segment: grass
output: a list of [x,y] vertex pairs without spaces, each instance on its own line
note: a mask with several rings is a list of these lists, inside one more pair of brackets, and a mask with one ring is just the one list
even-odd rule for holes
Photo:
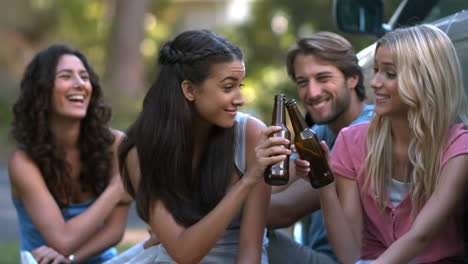
[[[0,242],[0,264],[18,264],[19,262],[19,245],[20,245],[19,241],[13,240],[15,241],[6,241]],[[133,244],[123,242],[116,246],[119,253],[120,253],[133,246]]]
[[0,264],[18,264],[19,262],[19,241],[10,241],[6,242],[0,242]]

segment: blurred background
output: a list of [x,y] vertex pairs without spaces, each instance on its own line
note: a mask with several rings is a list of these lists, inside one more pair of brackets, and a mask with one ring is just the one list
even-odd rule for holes
[[[97,0],[0,0],[0,191],[0,263],[18,263],[18,241],[16,215],[11,202],[6,165],[10,154],[15,146],[9,134],[11,118],[11,108],[18,94],[20,79],[27,64],[35,53],[53,43],[66,43],[82,51],[100,76],[107,102],[113,107],[112,127],[125,131],[140,109],[142,98],[154,79],[158,69],[155,62],[158,51],[166,41],[182,31],[192,29],[209,29],[225,36],[244,51],[247,74],[243,91],[246,103],[240,110],[257,116],[267,124],[271,123],[271,111],[274,93],[283,92],[290,98],[296,98],[295,86],[287,77],[285,66],[285,54],[297,38],[320,31],[332,31],[340,33],[334,24],[332,10],[333,1],[325,0]],[[133,213],[129,221],[128,234],[122,243],[126,247],[145,237],[145,226]],[[373,38],[342,34],[351,41],[357,51],[374,42]],[[385,0],[386,16],[390,14],[401,1],[397,0]]]

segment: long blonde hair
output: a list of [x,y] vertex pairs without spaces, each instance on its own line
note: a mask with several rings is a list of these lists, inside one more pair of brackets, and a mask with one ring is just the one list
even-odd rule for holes
[[[414,208],[421,208],[433,193],[440,173],[440,162],[449,126],[455,123],[461,123],[468,124],[468,118],[466,97],[464,92],[460,64],[454,46],[446,34],[436,27],[429,25],[421,25],[396,30],[387,34],[378,41],[376,50],[382,46],[389,48],[396,68],[399,93],[402,101],[409,106],[408,119],[412,134],[408,152],[409,162],[407,180],[411,185],[411,200]],[[389,120],[385,116],[373,115],[368,131],[368,152],[364,165],[366,176],[365,188],[370,186],[379,208],[384,209],[386,198],[386,187],[390,180],[393,162],[392,139]]]

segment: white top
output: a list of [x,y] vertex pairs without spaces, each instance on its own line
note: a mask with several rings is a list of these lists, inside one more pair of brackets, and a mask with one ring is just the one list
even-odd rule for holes
[[390,200],[393,206],[396,207],[405,197],[408,192],[409,192],[411,185],[410,183],[402,182],[399,181],[392,178],[387,188],[387,192]]

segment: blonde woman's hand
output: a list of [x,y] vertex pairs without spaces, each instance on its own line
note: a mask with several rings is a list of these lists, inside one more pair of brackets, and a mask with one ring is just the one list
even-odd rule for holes
[[[323,151],[330,169],[332,168],[330,163],[331,161],[331,159],[328,145],[326,143],[323,139],[320,143],[320,145]],[[336,181],[334,180],[333,182],[324,186],[319,188],[319,192],[327,191],[331,190],[334,192],[336,192]],[[335,177],[334,174],[333,177]],[[333,170],[332,171],[333,173]]]
[[281,127],[277,126],[271,126],[262,130],[260,140],[255,148],[255,162],[253,162],[251,177],[250,181],[251,180],[256,184],[261,178],[262,180],[265,169],[269,166],[277,163],[287,158],[287,156],[291,154],[291,151],[285,147],[291,144],[289,140],[281,137],[277,137],[271,136],[276,132],[281,130]]
[[[310,168],[310,164],[307,160],[302,160],[299,155],[298,157],[293,160],[293,162],[291,162],[290,171],[295,173],[294,177],[300,177],[307,181],[308,182],[310,181],[309,176]],[[320,145],[326,158],[328,164],[330,164],[330,160],[329,149],[326,143],[322,140],[320,143]],[[291,145],[291,149],[295,154],[296,152],[295,145]]]
[[[297,178],[302,178],[306,180],[307,181],[309,181],[309,177],[308,175],[310,171],[310,164],[308,161],[301,159],[299,155],[297,155],[297,157],[290,162],[290,177]],[[296,145],[291,145],[291,150],[293,153],[297,153],[295,146]]]
[[324,151],[325,156],[328,163],[329,165],[330,163],[330,157],[329,148],[325,141],[323,139],[320,143],[320,147],[321,146],[323,151]]

